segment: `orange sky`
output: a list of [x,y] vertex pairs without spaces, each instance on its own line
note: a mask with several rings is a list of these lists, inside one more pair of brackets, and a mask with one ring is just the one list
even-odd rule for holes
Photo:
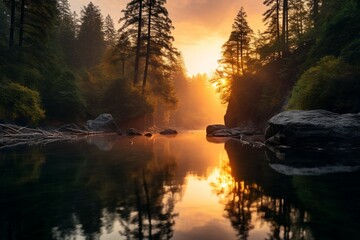
[[[175,29],[173,33],[175,40],[174,45],[182,52],[189,75],[200,73],[209,73],[216,68],[220,53],[222,44],[226,41],[230,33],[233,20],[242,5],[248,15],[248,21],[251,28],[255,31],[264,29],[262,22],[262,14],[265,10],[261,0],[168,0],[167,7]],[[116,23],[121,15],[121,11],[129,0],[92,0],[95,5],[99,6],[102,12],[103,16],[110,14]],[[81,7],[88,4],[90,0],[69,0],[73,10],[79,11]]]

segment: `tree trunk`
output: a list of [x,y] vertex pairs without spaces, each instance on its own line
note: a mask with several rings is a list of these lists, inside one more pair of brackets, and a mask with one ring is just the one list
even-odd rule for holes
[[151,32],[151,26],[152,8],[153,0],[148,0],[149,8],[149,10],[148,15],[149,13],[148,20],[148,31],[147,42],[146,59],[144,72],[142,90],[142,95],[144,95],[145,91],[146,84],[147,80],[148,71],[150,54]]
[[135,181],[136,186],[135,188],[136,202],[138,213],[138,239],[142,240],[143,238],[143,224],[142,213],[141,198],[138,185],[138,182]]
[[313,17],[314,25],[316,24],[318,16],[319,10],[319,0],[313,0],[313,14],[312,12]]
[[19,46],[22,47],[23,45],[23,36],[24,22],[25,6],[25,0],[22,0],[21,3],[20,23],[19,36]]
[[[277,36],[277,42],[279,45],[280,41],[280,21],[279,23],[280,19],[280,3],[279,1],[281,0],[276,0],[276,14],[277,18],[276,20]],[[279,59],[281,57],[281,53],[279,49],[278,54]]]
[[122,77],[125,78],[125,71],[126,59],[124,58],[122,62]]
[[237,48],[236,52],[237,51],[236,55],[237,59],[237,75],[241,74],[240,73],[240,58],[239,60],[240,53],[240,49],[239,42],[238,38],[236,42],[237,44]]
[[242,36],[241,35],[240,47],[240,51],[241,67],[241,72],[244,77],[244,40]]
[[288,34],[288,0],[283,0],[283,16],[282,23],[283,21],[282,28],[282,42],[283,56],[286,51],[287,53],[288,47],[287,49]]
[[141,34],[142,16],[142,10],[143,6],[142,5],[142,0],[139,0],[139,4],[138,25],[137,40],[136,53],[135,60],[134,77],[134,84],[135,86],[138,82],[139,78],[139,64],[140,56],[141,38]]
[[15,0],[11,0],[11,5],[10,22],[10,26],[9,43],[9,49],[12,49],[14,43],[15,27]]
[[148,187],[145,177],[145,172],[143,169],[143,185],[145,193],[146,198],[146,202],[148,217],[149,227],[148,232],[149,230],[149,237],[148,235],[149,240],[153,239],[152,238],[152,219],[150,203],[150,199]]
[[283,2],[287,4],[284,4],[285,18],[286,25],[285,34],[286,34],[285,41],[285,50],[288,51],[289,35],[289,20],[288,15],[289,11],[288,0],[286,0]]

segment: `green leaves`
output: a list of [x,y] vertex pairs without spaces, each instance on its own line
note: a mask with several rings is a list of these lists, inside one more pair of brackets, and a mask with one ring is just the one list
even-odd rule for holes
[[360,90],[360,81],[359,83],[360,74],[356,67],[350,65],[341,59],[332,56],[328,56],[321,59],[316,66],[312,67],[305,72],[295,86],[292,92],[292,95],[289,102],[288,109],[299,109],[303,110],[322,109],[340,113],[353,112],[360,112],[360,98],[358,93]]
[[103,19],[99,8],[90,2],[81,12],[81,22],[82,22],[79,33],[78,38],[78,45],[80,53],[80,59],[83,67],[89,68],[94,66],[99,63],[103,55],[105,49],[105,45],[103,29]]
[[7,121],[13,121],[24,124],[32,123],[36,123],[45,117],[45,113],[41,106],[39,93],[26,87],[16,83],[8,83],[10,84],[0,85],[0,119]]

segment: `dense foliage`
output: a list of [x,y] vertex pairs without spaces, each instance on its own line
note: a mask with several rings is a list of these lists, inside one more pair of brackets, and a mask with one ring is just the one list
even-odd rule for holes
[[[0,0],[0,86],[2,90],[0,105],[0,120],[10,122],[56,124],[93,118],[104,112],[111,113],[120,125],[135,119],[143,126],[155,124],[178,124],[190,126],[182,118],[190,119],[194,123],[203,123],[203,118],[188,118],[188,115],[209,116],[209,112],[200,107],[212,101],[208,92],[208,83],[200,76],[190,79],[185,74],[180,55],[173,45],[173,26],[166,7],[166,0],[150,1],[129,0],[120,20],[121,28],[117,31],[111,16],[103,17],[100,9],[91,2],[84,6],[79,16],[71,11],[68,0],[30,1]],[[248,25],[246,11],[242,7],[236,16],[228,39],[223,46],[218,68],[210,84],[217,87],[223,102],[229,104],[225,120],[230,127],[245,124],[262,125],[270,117],[287,106],[291,109],[307,109],[322,108],[337,112],[359,112],[359,98],[357,94],[360,45],[360,2],[355,0],[265,0],[264,4],[267,8],[263,15],[267,30],[256,35]],[[12,97],[22,92],[24,96],[16,99]]]
[[360,98],[358,94],[360,90],[360,74],[359,70],[340,59],[333,57],[325,57],[320,60],[316,66],[312,67],[303,74],[293,89],[291,98],[288,107],[290,109],[302,109],[306,110],[315,109],[325,109],[331,111],[342,113],[353,112],[360,112]]
[[13,120],[19,124],[28,123],[36,123],[40,120],[44,118],[44,112],[41,106],[39,94],[35,91],[32,90],[17,83],[7,83],[9,84],[0,85],[0,119],[5,120]]
[[[264,20],[268,27],[265,32],[251,37],[245,69],[250,69],[245,72],[233,71],[236,66],[236,60],[239,56],[239,50],[226,48],[219,62],[219,71],[228,69],[224,76],[215,76],[212,81],[216,84],[224,102],[229,104],[225,118],[226,124],[230,126],[245,125],[253,125],[257,127],[262,127],[270,117],[288,106],[289,109],[324,109],[341,113],[359,111],[359,70],[360,2],[352,0],[341,1],[337,0],[304,0],[300,1],[284,0],[267,0],[263,3],[269,8],[264,14]],[[229,62],[229,55],[233,60]],[[243,29],[248,29],[244,25]]]
[[[167,111],[173,110],[177,103],[173,85],[178,51],[171,45],[174,39],[171,34],[173,27],[165,6],[166,1],[143,1],[142,9],[137,5],[140,1],[130,1],[127,7],[123,10],[124,16],[121,20],[123,25],[119,31],[115,29],[113,20],[109,15],[104,19],[99,8],[91,2],[83,7],[79,16],[71,11],[68,0],[33,1],[0,0],[0,86],[2,90],[0,105],[0,120],[8,122],[35,123],[40,120],[44,123],[58,124],[63,122],[82,121],[88,118],[93,118],[104,112],[110,112],[120,124],[135,118],[139,118],[155,114],[160,105]],[[132,84],[134,73],[143,79],[142,84]],[[131,30],[140,26],[139,36]],[[136,19],[139,13],[143,15],[141,19]],[[17,99],[18,94],[23,96]]]

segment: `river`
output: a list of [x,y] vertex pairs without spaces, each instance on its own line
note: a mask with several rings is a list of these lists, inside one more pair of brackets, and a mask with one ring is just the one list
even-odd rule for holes
[[24,146],[0,151],[0,239],[172,239],[177,240],[230,239],[355,239],[360,236],[360,176],[359,172],[328,174],[317,176],[285,176],[270,167],[264,153],[264,149],[253,148],[233,140],[207,139],[204,131],[194,131],[171,137],[156,135],[150,138],[142,137],[133,138],[114,135],[92,136],[73,142],[50,144],[46,146]]

